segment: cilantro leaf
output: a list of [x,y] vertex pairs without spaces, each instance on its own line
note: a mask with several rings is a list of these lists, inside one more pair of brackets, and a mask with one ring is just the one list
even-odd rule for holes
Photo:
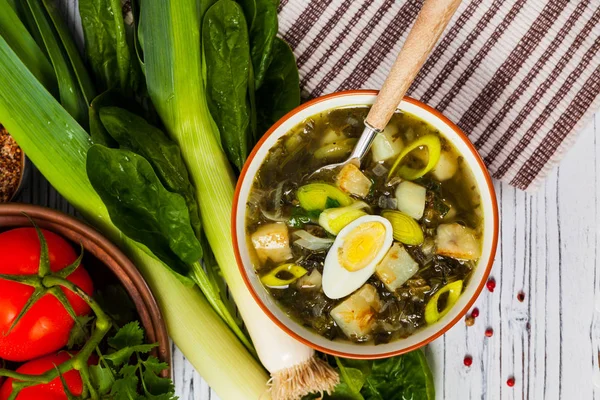
[[104,356],[105,359],[109,361],[115,366],[119,366],[127,362],[131,358],[134,353],[148,353],[159,344],[143,344],[135,346],[126,347]]
[[157,395],[170,393],[174,393],[174,386],[170,378],[163,378],[158,376],[153,372],[149,370],[145,370],[143,373],[142,378],[144,382],[144,386],[149,394]]
[[111,393],[111,398],[114,398],[114,400],[126,400],[137,399],[141,396],[138,395],[138,379],[135,374],[127,378],[122,378],[115,381],[112,387]]
[[134,321],[125,325],[121,328],[117,332],[114,337],[108,339],[108,345],[117,350],[123,349],[127,347],[142,345],[144,338],[144,334],[143,330],[140,326],[138,321]]

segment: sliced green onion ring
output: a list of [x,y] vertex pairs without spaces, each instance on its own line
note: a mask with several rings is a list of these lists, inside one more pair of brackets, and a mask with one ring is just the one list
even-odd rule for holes
[[[260,278],[262,283],[266,286],[272,288],[285,288],[298,279],[308,273],[308,271],[302,267],[298,265],[291,263],[287,263],[279,266],[273,269],[266,274]],[[293,276],[288,279],[282,279],[276,276],[280,273],[285,271]]]
[[424,240],[423,232],[419,224],[410,216],[402,212],[394,210],[386,210],[382,212],[381,216],[389,220],[392,226],[394,239],[404,244],[411,245],[420,245]]
[[[392,177],[396,171],[398,169],[398,174],[402,178],[406,180],[414,180],[423,176],[433,169],[439,160],[441,152],[441,145],[439,137],[433,134],[429,134],[418,138],[404,149],[399,155],[388,174],[388,180]],[[427,147],[428,151],[428,160],[426,166],[420,169],[415,169],[405,165],[402,165],[399,169],[398,168],[401,163],[406,156],[419,147]]]
[[[425,310],[425,321],[430,325],[436,322],[450,311],[458,299],[463,289],[463,280],[459,280],[454,282],[447,284],[436,293],[434,295],[427,304]],[[442,311],[438,311],[438,303],[440,296],[448,291],[448,297],[446,305]]]

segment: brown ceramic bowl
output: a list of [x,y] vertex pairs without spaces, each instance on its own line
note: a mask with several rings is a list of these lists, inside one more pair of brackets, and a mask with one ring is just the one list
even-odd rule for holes
[[[24,227],[30,227],[31,223],[23,213],[27,214],[40,227],[56,233],[76,244],[81,243],[85,249],[84,260],[86,268],[92,277],[119,281],[129,295],[136,308],[139,319],[146,332],[148,343],[158,343],[156,355],[161,361],[171,364],[169,341],[165,324],[158,306],[149,288],[136,268],[126,256],[114,245],[101,235],[93,228],[78,220],[66,214],[44,207],[16,203],[0,204],[0,232],[13,228]],[[166,370],[161,374],[165,377],[169,376],[170,371]]]

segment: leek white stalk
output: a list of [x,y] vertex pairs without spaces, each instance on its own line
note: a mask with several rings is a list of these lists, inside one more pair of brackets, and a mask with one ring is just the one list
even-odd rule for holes
[[203,81],[200,34],[201,11],[205,2],[201,0],[199,8],[196,0],[146,0],[142,3],[143,35],[146,45],[144,54],[148,89],[151,98],[167,130],[180,147],[196,189],[206,235],[252,339],[260,359],[272,375],[272,395],[274,399],[298,399],[302,394],[332,390],[339,377],[327,364],[316,358],[313,350],[290,337],[276,326],[262,311],[249,293],[238,270],[234,255],[230,228],[231,210],[234,192],[234,178],[229,164],[217,140],[219,136],[207,106]]
[[198,288],[186,287],[162,264],[139,248],[133,241],[129,240],[111,223],[106,209],[88,181],[85,165],[86,153],[91,144],[89,136],[32,75],[9,47],[6,41],[0,35],[0,121],[13,136],[28,156],[54,187],[90,222],[121,247],[125,251],[145,277],[158,301],[170,335],[198,371],[223,399],[258,399],[264,393],[267,374],[207,303]]

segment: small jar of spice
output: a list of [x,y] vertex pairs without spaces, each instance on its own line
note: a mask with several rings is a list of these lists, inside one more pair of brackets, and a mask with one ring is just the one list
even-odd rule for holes
[[15,141],[0,123],[0,203],[9,202],[15,195],[21,183],[23,174],[25,159],[24,155],[21,149]]

